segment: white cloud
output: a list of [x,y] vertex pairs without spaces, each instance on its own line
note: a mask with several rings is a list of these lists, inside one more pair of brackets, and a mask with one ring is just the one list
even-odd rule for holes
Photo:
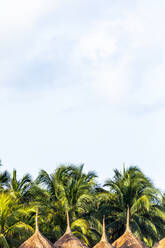
[[98,60],[105,59],[109,57],[115,52],[117,48],[116,43],[116,39],[115,41],[114,37],[109,37],[109,36],[106,32],[99,30],[99,32],[89,34],[86,36],[81,38],[79,46],[79,52],[81,57],[86,59],[94,63],[98,63]]
[[147,0],[144,5],[143,1],[138,1],[130,11],[123,8],[122,15],[111,18],[111,16],[95,21],[95,29],[87,29],[86,33],[80,36],[71,61],[77,68],[81,68],[82,74],[85,72],[88,82],[91,82],[94,92],[97,92],[97,96],[108,99],[110,103],[121,104],[125,103],[130,104],[147,104],[152,105],[164,102],[165,88],[164,84],[165,78],[164,70],[165,52],[165,34],[161,27],[165,19],[163,9],[164,4],[161,0],[161,5],[150,4]]
[[[21,28],[25,28],[29,26],[33,26],[34,22],[35,21],[44,14],[47,14],[48,11],[50,11],[50,5],[51,1],[39,0],[32,1],[32,0],[27,1],[25,0],[16,0],[14,1],[8,0],[1,2],[0,15],[0,23],[1,23],[0,27],[0,31],[2,31],[2,30],[10,35],[10,32],[13,32],[13,28],[17,30],[17,29]],[[56,3],[52,3],[54,4],[51,4],[51,7],[55,7]]]
[[165,73],[164,69],[165,67],[165,63],[162,63],[156,67],[156,66],[151,70],[153,71],[147,71],[146,75],[143,80],[144,83],[137,93],[137,94],[134,95],[135,99],[139,102],[139,98],[142,104],[160,104],[160,105],[165,103]]
[[106,65],[104,64],[100,67],[96,67],[94,72],[93,79],[93,87],[97,94],[105,98],[105,96],[109,103],[115,104],[119,104],[124,101],[126,101],[126,96],[128,96],[130,92],[131,88],[131,86],[129,76],[128,66],[129,60],[121,60],[119,64],[115,65],[108,64]]
[[[0,89],[1,103],[5,98],[9,100],[11,94],[16,96],[24,89],[31,89],[32,92],[36,87],[36,85],[45,85],[49,82],[44,75],[48,69],[46,65],[50,64],[50,60],[52,61],[53,57],[52,48],[52,43],[54,36],[51,25],[46,25],[46,21],[56,10],[58,2],[40,0],[32,1],[21,1],[19,0],[13,1],[8,0],[1,3],[0,14],[0,33],[1,37],[0,42],[0,49],[1,53],[0,60]],[[43,62],[45,67],[43,69]]]

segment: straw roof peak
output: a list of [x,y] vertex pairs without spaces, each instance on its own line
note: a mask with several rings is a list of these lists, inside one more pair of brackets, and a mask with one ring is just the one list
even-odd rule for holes
[[54,243],[53,247],[56,248],[70,248],[74,247],[79,248],[87,248],[85,244],[79,239],[74,235],[73,234],[70,227],[70,224],[68,211],[66,211],[67,219],[67,227],[65,232],[63,236]]
[[102,234],[101,241],[107,241],[107,238],[105,228],[105,216],[103,216],[103,230]]
[[147,246],[140,240],[130,231],[126,232],[115,241],[113,242],[112,246],[116,248],[129,248],[127,247],[132,248],[147,248]]
[[38,231],[36,232],[35,230],[35,233],[27,240],[18,248],[52,248],[53,246],[53,244],[45,237]]
[[36,210],[35,223],[35,232],[38,232],[39,231],[38,220],[38,207]]
[[154,248],[161,248],[165,247],[165,238],[162,239],[156,243],[153,247]]
[[65,234],[73,233],[71,231],[70,224],[69,215],[68,211],[66,211],[67,219],[67,226]]
[[105,216],[103,216],[103,228],[101,240],[93,247],[96,248],[112,248],[112,245],[108,242],[106,234],[105,225]]
[[38,208],[36,209],[35,224],[35,230],[34,234],[19,247],[20,248],[52,248],[53,246],[53,244],[45,237],[40,233],[38,223]]
[[113,242],[112,246],[114,246],[116,248],[129,248],[127,247],[132,248],[147,248],[147,246],[132,233],[130,227],[130,211],[128,206],[127,212],[126,229],[123,235],[119,237],[116,241]]
[[130,213],[129,206],[127,210],[127,214],[126,227],[126,232],[132,231],[130,229]]

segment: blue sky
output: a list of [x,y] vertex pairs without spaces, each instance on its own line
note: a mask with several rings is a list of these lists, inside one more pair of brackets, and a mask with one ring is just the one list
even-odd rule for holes
[[29,171],[35,177],[40,169],[45,169],[51,173],[60,163],[84,163],[86,171],[95,170],[99,176],[100,183],[113,176],[113,168],[122,169],[122,164],[131,165],[137,165],[152,179],[158,188],[165,189],[164,175],[165,171],[165,45],[164,13],[165,5],[164,0],[155,1],[151,0],[101,0],[55,0],[37,0],[33,1],[17,0],[13,1],[7,0],[1,3],[0,14],[0,114],[1,118],[0,127],[0,157],[5,168],[11,171],[16,168],[20,176]]

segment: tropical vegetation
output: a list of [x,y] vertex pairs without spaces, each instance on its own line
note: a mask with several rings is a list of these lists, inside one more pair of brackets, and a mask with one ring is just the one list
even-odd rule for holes
[[16,248],[29,237],[31,236],[35,228],[35,215],[36,209],[39,209],[39,227],[41,232],[50,240],[54,243],[65,231],[66,227],[66,211],[69,211],[72,232],[90,247],[93,247],[100,239],[102,232],[102,219],[105,215],[107,236],[111,243],[119,237],[125,230],[127,209],[129,209],[130,215],[130,228],[133,233],[147,244],[150,248],[159,240],[165,237],[165,195],[156,188],[151,180],[138,167],[132,166],[126,168],[123,166],[122,170],[115,169],[102,186],[99,182],[96,174],[93,170],[85,174],[83,165],[61,165],[50,174],[45,170],[41,170],[34,180],[30,174],[25,175],[18,180],[17,171],[14,169],[12,174],[1,169],[0,174],[0,248]]

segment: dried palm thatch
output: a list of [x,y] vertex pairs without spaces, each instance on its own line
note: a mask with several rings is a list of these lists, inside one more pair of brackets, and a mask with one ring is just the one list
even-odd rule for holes
[[84,243],[75,236],[72,234],[70,226],[68,211],[67,214],[67,227],[66,231],[62,237],[58,240],[55,242],[53,247],[56,248],[87,248]]
[[163,238],[163,239],[156,243],[153,248],[164,248],[165,246],[165,238]]
[[118,238],[112,245],[113,246],[116,248],[129,248],[127,247],[132,248],[147,248],[147,246],[141,241],[131,232],[129,224],[129,208],[127,212],[127,217],[126,230],[123,235]]
[[38,209],[36,212],[36,229],[34,234],[18,248],[52,248],[53,246],[53,244],[45,237],[40,233],[38,225]]
[[103,231],[101,239],[99,242],[100,243],[98,243],[93,247],[96,248],[112,248],[112,244],[111,246],[107,239],[105,228],[105,218],[103,218]]

